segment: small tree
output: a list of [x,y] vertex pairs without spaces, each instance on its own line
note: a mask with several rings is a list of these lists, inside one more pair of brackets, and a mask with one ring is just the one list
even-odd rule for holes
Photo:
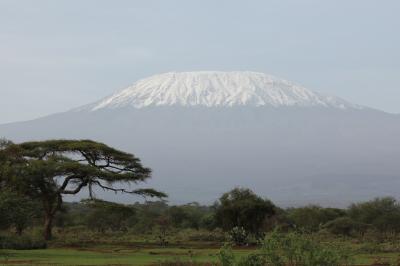
[[224,230],[229,231],[236,227],[243,228],[248,232],[255,234],[259,233],[265,220],[275,214],[275,206],[271,201],[263,199],[250,190],[242,188],[235,188],[221,197],[215,206],[216,210],[216,221]]
[[99,200],[85,200],[84,202],[91,210],[87,218],[87,226],[90,228],[104,233],[106,230],[119,231],[124,231],[128,228],[127,221],[135,215],[135,208],[126,205],[110,202]]
[[169,217],[165,215],[161,215],[156,219],[156,223],[158,227],[158,239],[161,246],[166,246],[168,245],[167,234],[170,227],[170,222]]
[[33,201],[27,197],[23,196],[11,191],[5,190],[0,190],[0,226],[4,228],[14,227],[18,235],[21,235],[24,229],[25,229],[32,224],[32,220],[38,216],[38,210],[40,210],[40,206],[37,202]]
[[204,207],[195,202],[184,205],[180,206],[173,206],[168,209],[168,215],[172,225],[179,228],[193,228],[198,229],[200,228],[203,216],[209,211]]
[[338,235],[350,236],[355,233],[357,232],[363,234],[366,230],[368,227],[368,225],[357,222],[353,220],[349,217],[341,217],[327,223],[322,227],[326,229],[327,229],[330,233]]
[[350,217],[354,220],[362,224],[369,224],[377,230],[384,234],[391,233],[400,233],[400,203],[395,199],[391,197],[386,197],[384,198],[377,198],[373,200],[365,202],[354,204],[351,205],[348,212]]
[[323,208],[319,206],[310,205],[304,207],[289,209],[288,212],[288,218],[293,222],[295,226],[303,231],[310,232],[315,232],[321,229],[322,225],[330,221],[337,219],[337,218],[345,216],[346,214],[345,210],[338,209],[332,208]]
[[93,187],[98,187],[104,190],[109,191],[155,197],[165,197],[166,195],[153,189],[140,189],[130,190],[113,186],[121,183],[136,184],[150,178],[151,170],[142,166],[140,160],[133,155],[110,147],[102,143],[86,140],[48,140],[50,141],[30,142],[9,145],[1,151],[6,159],[2,164],[3,172],[9,171],[4,180],[8,186],[33,198],[37,198],[42,201],[44,213],[44,236],[46,240],[52,238],[52,226],[54,218],[61,206],[63,195],[74,195],[80,192],[85,187],[89,188],[90,197],[94,197]]

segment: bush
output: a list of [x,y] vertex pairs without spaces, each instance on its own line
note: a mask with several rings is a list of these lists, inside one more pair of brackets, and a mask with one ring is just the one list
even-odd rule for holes
[[225,244],[221,249],[218,254],[218,256],[219,262],[221,266],[231,266],[235,265],[235,257],[232,250],[231,246],[227,244]]
[[307,266],[332,266],[349,265],[351,258],[350,254],[345,250],[336,246],[324,245],[320,242],[308,236],[295,233],[290,233],[284,234],[274,231],[269,237],[264,240],[262,248],[255,253],[247,256],[237,261],[229,245],[225,245],[220,251],[218,255],[219,261],[218,265],[225,266],[265,266],[263,265],[278,266],[296,265]]
[[243,258],[239,261],[238,266],[262,266],[266,265],[266,260],[264,256],[260,254],[251,254]]
[[351,257],[346,251],[341,248],[321,244],[321,243],[311,237],[295,233],[282,234],[275,231],[265,240],[262,249],[262,253],[265,257],[266,261],[272,265],[277,266],[293,265],[312,266],[339,266],[345,264],[346,266]]
[[131,206],[110,202],[99,200],[87,200],[83,202],[92,210],[87,217],[86,223],[89,228],[98,232],[104,233],[108,230],[115,231],[126,231],[128,227],[128,221],[132,219],[136,213],[134,208]]
[[362,225],[356,222],[350,218],[348,217],[341,217],[327,223],[322,227],[326,229],[331,233],[337,235],[351,236],[354,232],[360,231],[362,227]]
[[255,234],[259,234],[265,221],[272,217],[276,212],[276,206],[269,200],[261,198],[252,191],[248,189],[240,188],[236,188],[222,195],[219,200],[215,205],[215,217],[216,225],[220,227],[225,231],[229,231],[236,227],[243,227],[248,232]]
[[361,203],[352,204],[349,209],[349,216],[354,220],[362,224],[369,224],[376,230],[383,234],[398,233],[400,232],[400,202],[390,196],[385,198],[377,198],[373,200]]
[[18,237],[1,237],[0,240],[0,249],[7,249],[22,250],[43,249],[47,248],[47,244],[44,240],[31,238],[25,236],[22,236]]
[[0,189],[0,228],[8,229],[11,227],[15,229],[18,235],[21,235],[26,228],[31,225],[33,220],[39,216],[40,206],[38,201],[19,194],[13,191],[5,189]]
[[384,252],[383,245],[380,243],[373,241],[375,242],[370,242],[362,243],[358,249],[359,252],[373,254],[379,253],[383,253]]
[[323,208],[319,206],[311,206],[313,205],[299,208],[289,209],[288,214],[289,219],[292,221],[297,228],[309,233],[316,232],[320,230],[322,225],[337,218],[345,216],[345,211],[340,209],[328,208]]
[[234,227],[228,234],[228,240],[232,243],[236,245],[241,246],[246,245],[248,242],[249,235],[243,227]]

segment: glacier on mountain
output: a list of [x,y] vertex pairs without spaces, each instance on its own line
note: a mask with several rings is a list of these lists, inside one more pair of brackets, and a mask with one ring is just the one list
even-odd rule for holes
[[359,109],[360,107],[337,97],[331,96],[326,96],[297,85],[285,80],[281,79],[262,73],[245,71],[247,72],[234,71],[232,72],[210,71],[200,71],[198,72],[171,72],[152,76],[138,81],[132,85],[120,91],[93,104],[83,107],[87,110],[92,111],[103,109],[112,109],[124,107],[130,107],[139,108],[161,106],[180,106],[187,107],[194,106],[217,107],[252,106],[264,106],[279,107],[283,106],[314,107],[329,107],[343,109]]

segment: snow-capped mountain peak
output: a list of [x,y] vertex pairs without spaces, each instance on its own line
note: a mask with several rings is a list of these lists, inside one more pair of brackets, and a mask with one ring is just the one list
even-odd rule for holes
[[266,74],[254,72],[237,72],[201,71],[199,72],[171,72],[152,76],[138,81],[132,85],[100,101],[86,107],[91,111],[103,109],[127,107],[142,108],[160,106],[182,106],[186,107],[193,106],[218,107],[251,106],[269,106],[273,107],[288,106],[310,107],[314,106],[340,108],[340,109],[357,108],[356,106],[336,97],[330,96],[325,96],[289,82]]

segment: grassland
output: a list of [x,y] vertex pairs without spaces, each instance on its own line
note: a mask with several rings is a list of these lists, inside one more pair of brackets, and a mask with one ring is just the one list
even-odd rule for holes
[[[20,251],[12,250],[4,251],[7,253],[0,256],[0,265],[138,265],[158,265],[161,261],[180,259],[185,261],[202,262],[216,262],[219,248],[203,248],[197,247],[193,248],[179,247],[170,248],[134,247],[130,248],[115,246],[99,246],[88,248],[52,248],[41,250],[28,250]],[[396,266],[400,254],[396,253],[383,253],[379,254],[357,254],[355,257],[354,265],[386,265],[385,263],[389,262]],[[252,248],[234,249],[235,254],[239,257],[253,252]]]

